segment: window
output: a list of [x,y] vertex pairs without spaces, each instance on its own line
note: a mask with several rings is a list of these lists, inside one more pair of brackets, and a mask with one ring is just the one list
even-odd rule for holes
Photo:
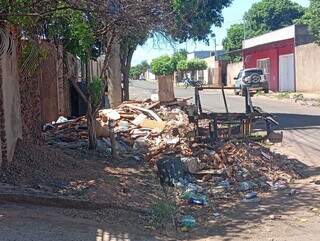
[[266,74],[270,74],[270,59],[268,58],[266,59],[261,59],[257,60],[257,68],[263,69],[264,73]]
[[265,74],[267,82],[268,81],[270,81],[270,59],[268,58],[264,59],[261,59],[257,60],[257,67],[263,70],[264,74]]
[[246,70],[245,72],[245,76],[251,76],[253,74],[263,75],[263,71],[260,69],[255,69],[253,70]]

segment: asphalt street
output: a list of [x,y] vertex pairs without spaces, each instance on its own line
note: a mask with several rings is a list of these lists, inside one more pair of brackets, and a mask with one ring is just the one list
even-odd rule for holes
[[[278,129],[284,131],[284,141],[280,146],[276,146],[275,149],[284,152],[293,158],[297,158],[304,163],[319,170],[320,164],[319,155],[320,157],[320,108],[301,105],[287,101],[278,100],[273,98],[262,96],[256,96],[252,98],[253,105],[261,107],[265,111],[274,114],[275,117],[280,124]],[[225,112],[221,91],[215,90],[206,90],[201,93],[201,101],[204,110],[208,111]],[[149,97],[152,94],[157,94],[157,84],[152,82],[142,81],[132,81],[130,87],[131,99],[141,99]],[[235,96],[231,91],[227,95],[228,108],[230,112],[240,112],[244,111],[244,97]],[[194,89],[192,88],[177,87],[175,90],[176,97],[194,97]]]

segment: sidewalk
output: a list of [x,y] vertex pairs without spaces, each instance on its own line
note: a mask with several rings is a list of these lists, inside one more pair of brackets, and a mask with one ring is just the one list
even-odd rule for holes
[[262,93],[258,93],[257,96],[260,96],[272,98],[285,102],[291,102],[297,103],[301,105],[309,106],[320,107],[320,93],[312,93],[294,92],[271,92],[273,93],[266,94]]

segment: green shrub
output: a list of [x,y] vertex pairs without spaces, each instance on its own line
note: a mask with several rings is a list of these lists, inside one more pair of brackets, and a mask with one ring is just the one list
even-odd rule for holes
[[203,60],[198,59],[194,59],[189,61],[188,60],[187,66],[189,71],[192,71],[203,70],[207,69],[207,65],[205,61]]
[[175,64],[171,57],[167,55],[164,55],[152,60],[151,65],[151,72],[158,76],[166,76],[171,75],[174,73],[175,69]]
[[93,105],[96,106],[100,103],[101,94],[102,90],[102,82],[100,78],[96,77],[90,83],[89,81],[88,90],[92,100]]
[[177,66],[177,70],[180,71],[188,71],[188,61],[186,60],[180,60],[182,61],[178,62]]

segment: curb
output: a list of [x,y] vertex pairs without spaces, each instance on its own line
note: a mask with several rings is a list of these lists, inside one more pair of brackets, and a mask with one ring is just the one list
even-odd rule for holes
[[47,195],[33,195],[22,193],[0,193],[0,203],[3,202],[22,204],[27,204],[40,206],[62,208],[70,209],[89,210],[117,209],[148,215],[151,213],[149,210],[138,209],[130,206],[121,206],[117,204],[113,203],[98,203],[87,200],[82,200],[67,198],[58,197],[54,197]]

